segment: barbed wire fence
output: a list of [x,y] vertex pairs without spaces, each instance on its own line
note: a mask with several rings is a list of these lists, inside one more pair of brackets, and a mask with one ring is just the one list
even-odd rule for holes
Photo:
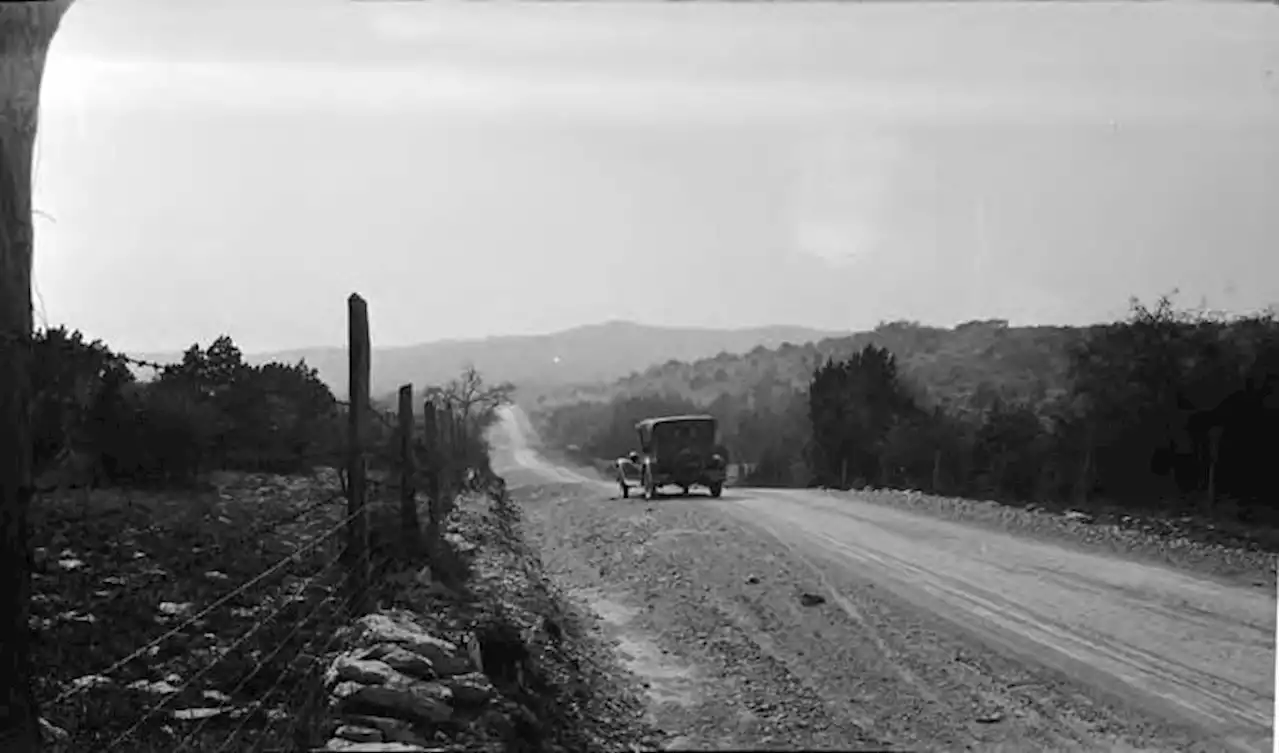
[[[366,303],[355,293],[348,299],[350,378],[348,399],[338,401],[348,419],[338,486],[284,516],[258,524],[251,535],[264,537],[280,527],[301,525],[309,531],[293,551],[197,610],[193,605],[173,616],[175,624],[99,671],[73,680],[42,705],[45,717],[58,723],[45,729],[54,736],[55,749],[146,752],[295,751],[319,749],[327,738],[327,696],[323,676],[347,626],[377,608],[376,574],[410,554],[428,564],[429,577],[437,577],[443,523],[459,490],[484,483],[467,454],[467,429],[446,400],[424,400],[420,417],[415,415],[411,384],[400,387],[396,412],[376,407],[369,398],[370,349]],[[371,542],[371,516],[378,511],[386,515],[377,533],[396,538],[398,546]],[[178,657],[168,666],[181,668],[156,679],[158,657]],[[127,362],[161,370],[171,366],[120,355]],[[427,510],[425,526],[418,519],[421,501]],[[345,510],[333,503],[345,499]]]

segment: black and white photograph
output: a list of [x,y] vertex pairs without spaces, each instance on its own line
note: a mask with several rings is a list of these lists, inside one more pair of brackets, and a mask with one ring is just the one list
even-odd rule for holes
[[862,751],[914,753],[1268,753],[1275,751],[1280,351],[1280,10],[1269,0],[0,0],[0,753],[646,753],[650,751]]

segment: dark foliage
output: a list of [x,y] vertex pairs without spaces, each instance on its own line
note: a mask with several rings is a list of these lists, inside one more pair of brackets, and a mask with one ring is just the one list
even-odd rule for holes
[[36,333],[33,382],[38,389],[33,407],[36,474],[63,482],[105,484],[191,483],[202,472],[213,470],[292,472],[331,462],[339,457],[342,425],[339,406],[329,389],[305,363],[248,366],[230,337],[219,337],[205,351],[195,344],[185,352],[181,362],[164,369],[154,381],[137,382],[125,361],[99,341],[86,343],[80,333],[58,328]]
[[1274,310],[1235,319],[1177,310],[1166,296],[1150,308],[1134,300],[1127,320],[1088,328],[1011,328],[1003,321],[973,322],[949,330],[898,322],[852,338],[657,367],[595,394],[597,398],[558,406],[545,400],[542,420],[548,439],[595,457],[614,457],[632,446],[631,423],[647,415],[706,409],[720,419],[723,440],[736,459],[754,466],[750,481],[761,484],[895,487],[1008,500],[1077,502],[1102,498],[1134,508],[1199,507],[1275,525],[1277,482],[1271,459],[1276,455],[1277,322]]

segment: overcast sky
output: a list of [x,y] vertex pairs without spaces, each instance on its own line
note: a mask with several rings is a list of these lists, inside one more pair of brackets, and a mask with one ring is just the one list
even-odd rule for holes
[[342,343],[347,293],[368,297],[375,344],[548,331],[615,318],[674,325],[741,326],[782,323],[857,329],[899,317],[946,325],[973,318],[1004,317],[1019,323],[1082,323],[1122,315],[1131,293],[1148,299],[1178,287],[1183,302],[1239,311],[1277,299],[1277,10],[1272,4],[629,4],[365,3],[310,0],[77,0],[54,43],[46,76],[36,172],[38,314],[130,351],[172,350],[228,332],[248,351]]

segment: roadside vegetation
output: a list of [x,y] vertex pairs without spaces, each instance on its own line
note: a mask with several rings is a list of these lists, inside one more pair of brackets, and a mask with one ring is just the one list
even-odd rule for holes
[[1262,534],[1256,545],[1275,551],[1277,322],[1275,309],[1236,318],[1180,309],[1166,296],[1150,307],[1133,300],[1127,320],[1085,328],[1008,326],[1005,321],[977,321],[947,329],[899,321],[850,337],[684,363],[670,362],[605,387],[579,388],[571,399],[546,394],[535,408],[541,434],[552,444],[573,448],[583,458],[614,458],[634,446],[634,422],[644,416],[703,410],[717,416],[732,461],[745,466],[747,483],[771,486],[900,489],[1021,504],[1089,506],[1230,520]]
[[[359,614],[353,608],[345,491],[346,407],[305,363],[249,366],[229,336],[189,348],[179,363],[162,366],[138,361],[59,327],[35,333],[33,352],[33,433],[37,491],[30,514],[32,655],[45,741],[54,750],[194,751],[312,749],[339,732],[324,677]],[[479,634],[487,666],[505,651],[529,651],[534,689],[493,676],[490,706],[429,725],[394,719],[396,733],[437,749],[538,750],[564,744],[565,736],[610,734],[584,723],[582,708],[630,693],[604,668],[579,678],[570,668],[605,654],[577,624],[562,596],[544,584],[538,560],[529,557],[501,483],[490,471],[485,432],[511,394],[511,384],[489,384],[469,367],[448,383],[420,388],[419,395],[449,408],[452,439],[415,447],[415,468],[443,469],[444,534],[430,553],[404,544],[399,488],[401,447],[390,407],[394,397],[375,402],[367,428],[371,580],[366,603],[376,611],[406,605],[423,612],[434,629]],[[551,613],[573,638],[555,646],[499,646],[485,636],[535,621]],[[519,572],[483,563],[520,558]],[[429,513],[425,493],[416,495],[421,517]],[[373,735],[348,723],[347,735]],[[642,734],[637,720],[626,735]]]

